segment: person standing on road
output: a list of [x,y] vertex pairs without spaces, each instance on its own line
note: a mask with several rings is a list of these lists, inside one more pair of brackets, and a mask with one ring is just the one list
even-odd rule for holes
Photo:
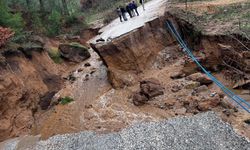
[[128,5],[131,12],[131,15],[134,17],[135,16],[134,7],[132,2],[131,1]]
[[127,22],[126,11],[124,7],[120,7],[120,10],[122,14],[122,16],[125,22],[126,20]]
[[145,0],[140,0],[140,4],[142,5],[144,12],[145,10],[145,5],[144,7]]
[[132,1],[132,6],[133,10],[137,15],[138,17],[139,15],[139,14],[137,10],[137,6],[138,7],[135,1]]
[[122,19],[122,13],[120,8],[118,6],[116,10],[116,11],[119,17],[121,22],[123,22]]
[[131,19],[133,17],[131,11],[133,10],[130,9],[129,2],[126,6],[126,10],[128,13]]

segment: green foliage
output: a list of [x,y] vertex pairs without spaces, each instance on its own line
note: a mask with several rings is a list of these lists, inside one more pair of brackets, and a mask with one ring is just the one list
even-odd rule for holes
[[65,97],[60,99],[60,104],[65,105],[72,102],[73,101],[75,100],[67,96]]
[[47,26],[43,24],[45,23],[42,19],[42,18],[41,14],[40,14],[36,12],[32,12],[31,21],[32,19],[31,24],[31,26],[34,31],[36,31],[36,33],[44,33],[46,32],[46,28],[44,27]]
[[80,23],[76,15],[69,15],[71,16],[67,16],[65,19],[65,24],[66,26],[70,26],[75,24]]
[[61,21],[62,17],[60,13],[54,10],[53,10],[51,14],[48,17],[48,21],[47,32],[49,36],[55,36],[59,34],[61,27]]
[[48,53],[50,57],[55,63],[59,64],[63,62],[63,61],[59,52],[58,49],[54,48],[51,48],[51,49]]
[[79,43],[75,42],[73,42],[69,44],[72,46],[77,47],[78,47],[82,48],[87,49],[87,48]]
[[10,13],[9,6],[8,8],[7,4],[5,0],[0,0],[0,26],[6,27],[10,27],[12,29],[18,34],[22,31],[24,26],[24,22],[22,18],[20,13],[16,13],[14,14]]
[[109,23],[116,18],[117,18],[117,16],[116,12],[112,11],[108,13],[107,12],[107,16],[106,14],[105,17],[103,21],[104,24],[108,24]]
[[217,19],[223,21],[227,21],[237,19],[246,19],[248,20],[250,16],[250,4],[248,1],[247,3],[237,4],[230,4],[232,5],[218,7],[218,12],[213,14],[212,14],[211,18],[213,19]]
[[24,43],[28,41],[29,41],[30,35],[31,37],[31,32],[26,32],[24,31],[19,34],[16,34],[11,40],[12,42],[19,43]]
[[118,17],[115,11],[115,9],[119,6],[124,6],[126,2],[129,2],[126,0],[101,0],[103,1],[98,1],[98,2],[94,7],[90,8],[85,8],[84,10],[84,14],[86,18],[87,23],[90,24],[96,20],[102,20],[106,23],[110,22],[114,16],[115,14],[117,18]]

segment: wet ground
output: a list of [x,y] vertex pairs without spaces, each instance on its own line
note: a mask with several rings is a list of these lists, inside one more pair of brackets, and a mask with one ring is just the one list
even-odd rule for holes
[[[53,135],[77,132],[88,130],[95,131],[99,133],[107,133],[115,131],[119,131],[128,126],[139,122],[158,121],[171,118],[177,116],[191,116],[194,114],[185,112],[185,108],[183,112],[183,106],[176,104],[173,108],[169,109],[166,105],[174,103],[179,99],[188,99],[191,95],[193,89],[187,89],[185,88],[177,92],[170,91],[174,85],[185,84],[186,80],[182,79],[174,80],[170,76],[184,68],[183,67],[183,56],[177,47],[171,49],[174,51],[169,53],[167,49],[164,51],[169,55],[167,60],[162,61],[159,56],[159,61],[156,61],[152,68],[139,75],[141,79],[154,78],[160,81],[164,88],[164,95],[155,98],[147,104],[139,107],[134,105],[132,101],[132,96],[139,88],[139,82],[133,86],[120,89],[113,89],[109,83],[107,77],[107,69],[100,60],[98,55],[95,52],[91,51],[92,58],[75,68],[72,74],[77,79],[74,81],[68,81],[67,85],[55,96],[60,97],[68,96],[72,97],[75,101],[66,105],[57,105],[51,110],[45,113],[41,118],[41,123],[36,130],[35,134],[41,134],[42,138],[45,139]],[[228,117],[222,112],[223,108],[219,107],[212,110],[217,111],[224,120],[234,125],[239,131],[242,134],[250,137],[250,126],[242,122],[250,116],[241,111],[233,114]],[[204,92],[208,95],[215,92],[219,93],[221,91],[214,85],[210,85],[208,91]],[[217,74],[216,77],[222,77],[218,79],[223,83],[227,83],[222,74]],[[163,54],[159,54],[161,57]]]

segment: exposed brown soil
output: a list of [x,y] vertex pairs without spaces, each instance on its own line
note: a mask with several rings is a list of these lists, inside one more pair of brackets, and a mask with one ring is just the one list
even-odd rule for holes
[[[250,59],[243,56],[245,51],[243,46],[230,41],[230,36],[222,35],[205,35],[199,34],[198,39],[192,36],[196,31],[193,25],[182,19],[176,17],[167,11],[165,15],[146,23],[146,25],[126,34],[105,43],[91,44],[94,50],[90,50],[91,57],[78,64],[64,63],[60,65],[55,65],[45,52],[32,52],[32,59],[28,59],[22,54],[15,54],[7,57],[7,65],[0,66],[0,108],[1,112],[0,123],[0,141],[25,134],[41,134],[43,139],[59,134],[92,130],[102,133],[117,131],[137,122],[146,121],[158,121],[176,116],[191,115],[211,110],[217,112],[224,120],[233,125],[239,133],[250,138],[250,126],[244,122],[250,115],[242,110],[236,108],[220,89],[202,74],[195,64],[185,55],[171,35],[165,28],[166,18],[172,21],[189,44],[194,50],[194,54],[206,68],[214,74],[222,83],[231,88],[241,79],[249,78],[248,68],[250,64],[246,62]],[[133,96],[141,90],[140,82],[151,78],[157,81],[161,94],[149,98],[139,106],[134,105]],[[58,98],[66,96],[71,96],[75,100],[67,105],[57,104]],[[235,91],[249,101],[249,90],[239,90]],[[47,48],[57,47],[59,43],[56,39],[47,43]],[[234,59],[240,59],[243,63],[229,63],[227,57]],[[234,76],[235,68],[239,70],[244,74]],[[78,39],[84,43],[93,33],[86,34],[86,39]],[[224,5],[220,0],[212,5]],[[43,106],[47,110],[42,110]],[[222,65],[223,61],[227,63]]]
[[29,133],[29,131],[35,121],[34,115],[39,109],[38,104],[41,97],[50,91],[57,91],[61,88],[62,82],[60,76],[60,71],[56,65],[52,61],[46,53],[42,52],[33,52],[31,61],[22,54],[19,56],[6,56],[7,61],[6,64],[0,67],[1,73],[0,89],[1,105],[1,115],[0,120],[1,124],[0,135],[0,140],[3,140],[9,137],[18,136]]
[[[68,85],[57,94],[62,95],[71,95],[76,101],[66,106],[56,106],[55,109],[47,114],[48,118],[42,125],[40,132],[43,138],[47,138],[53,135],[74,132],[78,132],[84,130],[92,130],[103,133],[121,130],[125,127],[136,122],[145,121],[156,121],[180,115],[192,115],[200,112],[212,110],[217,112],[221,115],[223,119],[235,126],[241,134],[249,137],[249,126],[244,123],[244,120],[250,116],[243,111],[236,112],[234,107],[230,103],[223,95],[221,91],[213,84],[205,88],[199,83],[187,80],[185,76],[198,72],[196,65],[183,55],[182,51],[175,42],[167,42],[166,48],[158,49],[160,47],[153,44],[161,43],[159,41],[152,42],[151,46],[142,48],[142,51],[148,51],[152,60],[149,61],[143,57],[137,57],[137,55],[130,57],[126,57],[126,53],[132,54],[133,46],[138,45],[137,43],[133,43],[132,48],[128,47],[119,48],[123,53],[119,53],[119,58],[117,58],[117,54],[112,52],[107,53],[103,52],[98,52],[105,57],[101,59],[107,62],[108,69],[100,62],[96,64],[97,60],[100,60],[96,54],[92,52],[91,60],[86,61],[92,65],[88,69],[80,69],[85,71],[74,73],[77,78],[75,82]],[[150,78],[154,78],[158,80],[164,88],[164,95],[153,98],[145,104],[141,106],[135,106],[132,99],[133,94],[139,90],[139,81]],[[220,48],[218,44],[221,40],[206,37],[202,38],[202,44],[196,47],[202,46],[205,51],[203,52],[196,51],[195,54],[202,61],[205,66],[213,71],[218,67],[220,54]],[[107,45],[100,45],[107,49],[100,51],[109,51],[108,45],[119,45],[119,42],[125,43],[128,35],[130,39],[136,37],[137,33],[134,32],[124,36]],[[101,74],[102,71],[106,72],[107,69],[115,72],[111,77],[109,74],[109,80],[112,84],[108,84],[107,73]],[[177,80],[172,78],[179,73],[186,73]],[[166,37],[166,39],[172,40],[169,35],[161,36],[157,37]],[[135,62],[131,59],[136,59],[136,63],[130,63],[124,64],[121,62]],[[93,75],[85,76],[91,72],[95,67]],[[193,95],[197,88],[202,91]],[[119,88],[113,84],[114,82],[124,88]],[[224,74],[217,71],[219,76],[224,76]],[[226,76],[222,82],[227,84]],[[144,28],[135,32],[143,32]],[[137,63],[140,67],[132,66]],[[214,96],[209,96],[214,93],[218,93]],[[161,34],[169,34],[166,32],[161,32]],[[136,78],[131,79],[131,74]],[[223,43],[230,45],[233,43]],[[117,89],[112,89],[112,85]],[[234,83],[230,83],[229,87]],[[147,26],[145,28],[149,30]],[[127,61],[123,60],[130,59]],[[84,65],[77,69],[78,70]],[[124,67],[120,66],[127,65]]]

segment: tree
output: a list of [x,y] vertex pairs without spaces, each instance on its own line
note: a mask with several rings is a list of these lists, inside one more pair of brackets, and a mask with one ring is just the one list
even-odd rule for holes
[[7,27],[13,29],[16,33],[20,33],[18,32],[22,31],[23,27],[24,27],[24,23],[23,18],[22,18],[20,13],[14,13],[16,14],[10,13],[10,10],[7,4],[7,1],[3,0],[0,0],[0,26],[5,27]]
[[62,0],[63,9],[64,15],[69,15],[68,6],[66,0]]
[[44,0],[39,0],[40,8],[40,12],[43,13],[45,12],[44,4]]
[[31,6],[30,8],[31,4],[30,6],[30,0],[26,0],[26,4],[28,9],[30,10]]

